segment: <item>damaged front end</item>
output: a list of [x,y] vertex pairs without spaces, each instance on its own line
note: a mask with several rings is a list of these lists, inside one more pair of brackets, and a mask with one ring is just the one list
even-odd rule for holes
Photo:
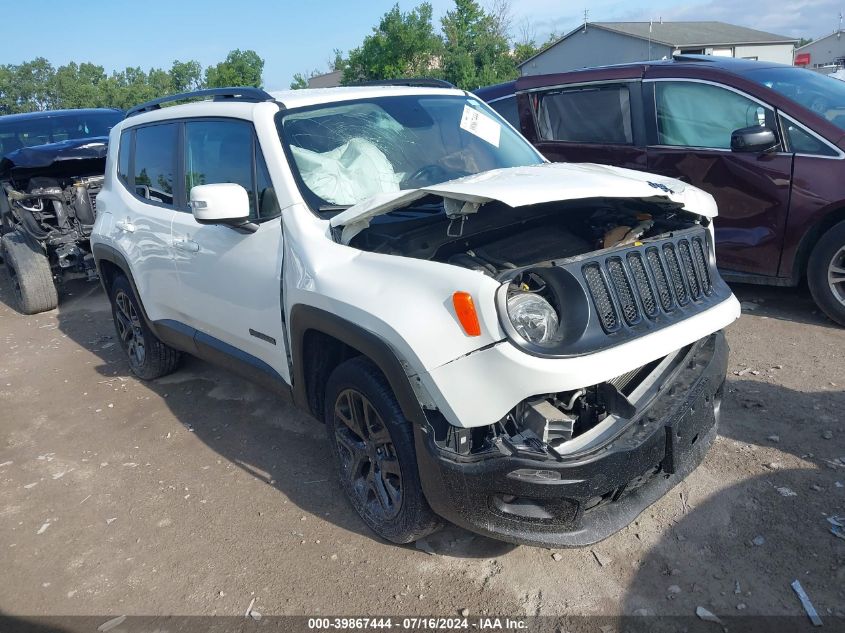
[[[712,308],[730,306],[731,292],[716,270],[711,223],[716,210],[710,197],[696,189],[647,175],[588,165],[540,166],[507,170],[431,187],[386,201],[373,200],[334,218],[335,238],[361,250],[428,260],[476,271],[499,281],[495,302],[504,341],[430,371],[429,380],[444,396],[442,408],[427,407],[427,425],[417,428],[417,457],[426,498],[437,513],[473,531],[518,543],[551,546],[581,546],[596,542],[622,528],[699,464],[715,436],[727,361],[727,345],[720,329],[727,314],[717,316],[712,327],[701,320]],[[651,335],[665,337],[659,352],[639,345]],[[581,185],[570,187],[549,176],[581,177]]]
[[107,144],[107,138],[71,141],[21,149],[9,154],[0,161],[0,183],[7,207],[4,211],[4,224],[7,230],[18,230],[43,247],[57,281],[80,277],[91,280],[97,278],[96,269],[90,250],[89,239],[96,217],[96,197],[103,187]]
[[435,412],[429,412],[429,425],[416,429],[417,456],[425,495],[434,510],[455,523],[476,532],[517,543],[547,546],[582,546],[592,544],[621,529],[698,466],[714,440],[724,387],[728,348],[722,333],[716,333],[636,370],[587,388],[525,400],[494,425],[467,429],[451,426]]

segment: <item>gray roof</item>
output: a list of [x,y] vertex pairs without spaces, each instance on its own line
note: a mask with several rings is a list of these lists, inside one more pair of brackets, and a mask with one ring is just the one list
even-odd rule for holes
[[341,81],[343,72],[341,69],[322,74],[311,76],[307,81],[307,88],[325,88],[338,87]]
[[820,42],[830,37],[835,36],[840,36],[845,33],[843,30],[839,30],[818,38],[814,39],[806,44],[802,46],[796,48],[796,53],[801,50],[807,47],[811,46]]
[[678,47],[774,43],[796,43],[798,39],[716,21],[690,21],[683,22],[594,22],[589,25],[643,39]]

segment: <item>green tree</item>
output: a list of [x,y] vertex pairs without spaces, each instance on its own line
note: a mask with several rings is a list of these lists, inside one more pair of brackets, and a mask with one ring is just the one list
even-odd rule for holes
[[811,38],[807,38],[801,37],[797,45],[797,47],[801,47],[813,42],[815,38],[809,37]]
[[56,100],[55,81],[55,70],[48,60],[42,57],[32,60],[13,67],[14,71],[9,89],[14,112],[40,111],[53,108]]
[[441,21],[445,44],[442,59],[442,73],[444,78],[463,89],[471,89],[515,78],[518,74],[515,57],[511,53],[505,24],[499,15],[487,14],[475,0],[455,0],[455,10],[448,11]]
[[178,60],[174,60],[169,73],[171,78],[172,87],[174,91],[178,93],[191,91],[200,89],[204,87],[203,81],[202,68],[198,62],[193,60],[182,62]]
[[338,49],[333,49],[333,58],[329,62],[329,71],[342,71],[346,65],[347,61],[344,57],[342,50]]
[[100,92],[102,83],[106,78],[104,67],[85,62],[78,65],[73,61],[68,64],[60,67],[55,72],[55,85],[56,97],[55,108],[82,108],[103,105]]
[[401,12],[397,4],[383,16],[371,35],[367,36],[360,47],[350,51],[348,58],[342,65],[343,72],[342,83],[347,84],[359,81],[430,75],[434,73],[442,47],[442,41],[434,32],[432,24],[432,6],[428,2],[424,2],[410,12],[406,13]]
[[205,83],[209,87],[252,86],[258,88],[262,87],[262,74],[265,61],[253,50],[242,51],[237,49],[230,52],[224,61],[205,69]]
[[308,84],[307,79],[303,73],[295,73],[292,80],[290,84],[290,88],[294,90],[307,88]]
[[0,65],[0,115],[10,114],[15,111],[14,95],[12,92],[14,73],[14,67],[11,65]]
[[517,65],[534,56],[541,49],[533,42],[529,42],[517,43],[514,47],[513,53],[514,61]]

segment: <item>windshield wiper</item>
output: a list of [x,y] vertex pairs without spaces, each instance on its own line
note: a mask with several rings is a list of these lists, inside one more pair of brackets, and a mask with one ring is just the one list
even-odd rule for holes
[[336,205],[328,204],[326,205],[321,205],[318,209],[319,212],[338,212],[347,210],[350,207],[347,205]]

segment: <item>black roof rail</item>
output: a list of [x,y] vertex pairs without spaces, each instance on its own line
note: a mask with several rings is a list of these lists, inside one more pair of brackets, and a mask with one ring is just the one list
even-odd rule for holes
[[398,79],[370,80],[353,83],[351,86],[396,86],[419,87],[442,88],[455,88],[454,84],[442,79],[428,78],[408,78],[406,79],[400,78]]
[[137,114],[160,109],[162,104],[171,102],[212,97],[217,101],[234,100],[248,102],[255,102],[274,101],[273,97],[262,89],[251,87],[228,87],[226,88],[214,88],[176,94],[152,100],[138,105],[128,110],[126,116],[127,118]]

